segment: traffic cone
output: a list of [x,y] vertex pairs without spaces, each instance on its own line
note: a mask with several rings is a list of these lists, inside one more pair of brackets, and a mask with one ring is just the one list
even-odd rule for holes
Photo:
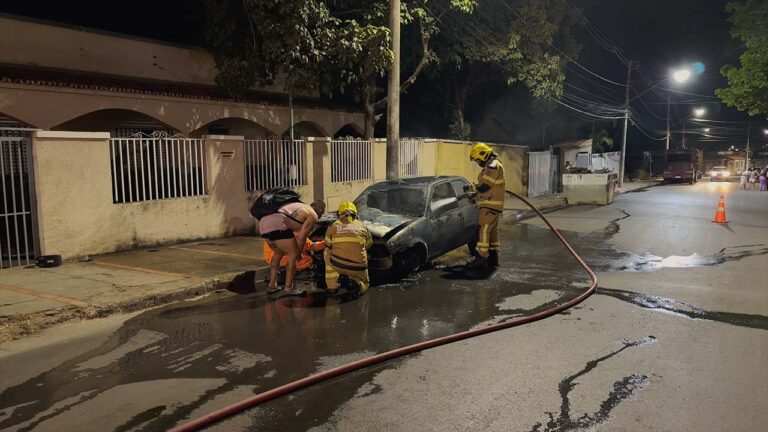
[[713,219],[712,222],[722,224],[728,223],[726,216],[724,200],[724,196],[721,195],[717,210]]

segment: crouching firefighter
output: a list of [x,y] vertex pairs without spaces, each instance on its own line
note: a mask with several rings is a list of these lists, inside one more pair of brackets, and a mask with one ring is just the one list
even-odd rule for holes
[[324,240],[326,245],[325,255],[326,271],[325,275],[328,292],[335,293],[338,288],[340,275],[345,275],[357,284],[361,295],[367,291],[369,285],[368,262],[366,249],[370,248],[372,244],[372,237],[366,226],[357,219],[357,208],[352,202],[346,201],[340,204],[338,211],[338,219],[328,229]]
[[476,202],[479,212],[479,222],[474,251],[471,245],[470,250],[475,259],[467,265],[473,268],[496,267],[500,264],[498,256],[500,248],[500,241],[498,231],[499,218],[503,213],[505,192],[505,182],[504,169],[496,154],[491,147],[483,143],[477,143],[471,148],[470,160],[476,162],[482,169],[474,186],[476,193]]

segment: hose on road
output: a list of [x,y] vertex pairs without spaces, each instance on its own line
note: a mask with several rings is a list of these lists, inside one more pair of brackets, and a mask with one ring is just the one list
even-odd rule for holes
[[555,315],[580,303],[595,292],[597,285],[596,275],[556,228],[548,221],[541,211],[534,206],[524,197],[508,189],[506,192],[522,201],[536,213],[586,272],[592,281],[590,287],[576,298],[552,308],[530,315],[508,321],[421,342],[382,353],[314,374],[261,393],[173,428],[170,432],[182,432],[195,431],[243,411],[304,388],[371,366],[439,346],[537,321]]

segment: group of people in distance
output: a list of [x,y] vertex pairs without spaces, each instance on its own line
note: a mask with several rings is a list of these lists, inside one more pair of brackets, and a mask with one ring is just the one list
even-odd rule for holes
[[742,190],[753,190],[759,186],[759,191],[764,191],[768,190],[768,167],[762,168],[751,167],[744,170],[741,175],[740,185]]

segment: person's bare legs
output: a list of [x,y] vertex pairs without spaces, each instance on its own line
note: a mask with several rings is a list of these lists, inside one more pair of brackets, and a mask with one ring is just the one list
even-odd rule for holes
[[[289,292],[293,290],[293,283],[296,271],[296,263],[300,255],[295,238],[275,240],[275,243],[277,250],[275,257],[271,265],[271,275],[274,273],[276,279],[279,268],[279,263],[283,256],[287,256],[285,287],[285,291]],[[270,284],[272,284],[272,280],[270,280]]]
[[285,254],[281,250],[274,242],[269,242],[268,244],[271,249],[275,252],[275,254],[270,262],[270,277],[269,282],[268,291],[275,291],[277,288],[277,282],[279,271],[280,266],[279,264],[282,258]]

